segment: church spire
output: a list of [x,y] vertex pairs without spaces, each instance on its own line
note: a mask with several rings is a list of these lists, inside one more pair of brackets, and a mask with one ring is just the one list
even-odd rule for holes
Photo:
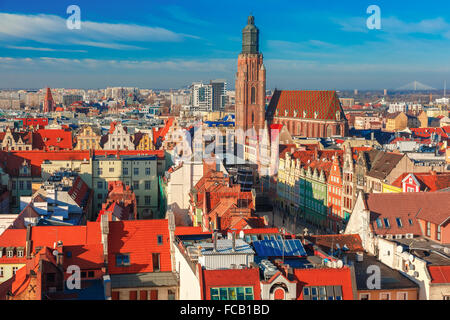
[[258,54],[259,52],[259,30],[255,25],[254,18],[251,14],[248,18],[248,22],[247,26],[243,29],[242,34],[243,39],[242,46],[242,53],[251,54]]

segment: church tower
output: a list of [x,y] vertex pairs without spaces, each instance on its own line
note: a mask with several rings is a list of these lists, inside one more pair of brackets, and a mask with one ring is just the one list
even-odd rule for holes
[[[249,129],[254,128],[257,134],[260,135],[260,130],[264,129],[265,115],[266,71],[263,62],[263,55],[259,51],[259,30],[255,25],[253,16],[249,16],[247,25],[242,32],[242,51],[238,57],[238,68],[236,78],[236,102],[235,106],[236,122],[236,130],[240,129],[244,134]],[[241,139],[237,144],[243,144],[246,142]]]
[[52,96],[51,91],[49,87],[47,87],[46,92],[44,99],[43,108],[43,113],[53,112],[54,111],[55,103]]

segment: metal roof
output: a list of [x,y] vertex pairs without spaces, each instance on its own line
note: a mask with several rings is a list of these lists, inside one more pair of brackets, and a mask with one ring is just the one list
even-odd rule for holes
[[244,241],[240,239],[236,239],[235,247],[236,251],[234,253],[232,250],[232,240],[226,239],[217,239],[217,251],[215,252],[213,251],[214,243],[200,243],[201,248],[202,246],[201,253],[204,255],[211,255],[232,254],[255,254],[251,247]]
[[300,240],[296,239],[291,239],[289,240],[265,240],[253,241],[253,245],[258,255],[268,257],[272,256],[273,257],[286,256],[284,257],[293,256],[307,256],[306,252]]
[[147,272],[149,273],[125,274],[111,274],[111,282],[112,288],[126,288],[149,287],[174,286],[179,285],[175,274],[171,272]]

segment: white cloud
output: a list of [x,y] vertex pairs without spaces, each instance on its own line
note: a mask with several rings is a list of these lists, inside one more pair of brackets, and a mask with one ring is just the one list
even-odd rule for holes
[[87,50],[67,49],[62,49],[46,48],[40,47],[20,46],[15,46],[9,45],[5,48],[21,50],[34,51],[54,52],[83,52],[83,53],[87,52]]
[[[423,34],[428,34],[443,35],[450,30],[450,23],[441,17],[433,18],[435,19],[426,19],[416,22],[409,22],[403,21],[396,17],[384,17],[382,14],[381,19],[381,31],[392,34],[412,34],[416,33]],[[350,17],[348,18],[332,19],[332,21],[340,26],[342,31],[367,33],[371,31],[367,27],[367,18],[361,17]]]
[[66,25],[66,19],[55,15],[40,14],[36,15],[26,15],[20,14],[0,13],[0,40],[17,42],[17,40],[32,41],[48,44],[73,45],[79,45],[92,46],[123,50],[134,49],[139,47],[129,45],[126,43],[133,42],[178,42],[187,37],[196,37],[188,35],[181,34],[162,28],[119,23],[115,24],[89,21],[84,21],[81,14],[81,29],[68,29]]

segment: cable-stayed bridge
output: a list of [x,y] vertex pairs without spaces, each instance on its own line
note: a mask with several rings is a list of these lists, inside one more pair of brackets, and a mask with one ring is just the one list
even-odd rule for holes
[[430,86],[424,84],[417,81],[413,81],[413,82],[407,84],[403,86],[396,89],[394,90],[397,91],[407,90],[416,91],[435,90],[437,90],[436,89]]

